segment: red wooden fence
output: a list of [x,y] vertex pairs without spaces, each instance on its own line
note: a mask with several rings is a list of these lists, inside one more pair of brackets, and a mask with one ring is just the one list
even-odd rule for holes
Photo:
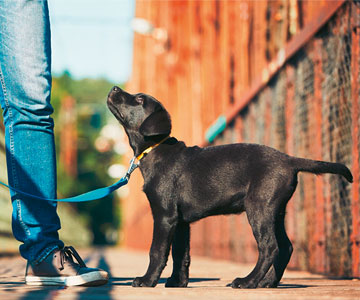
[[[225,121],[226,129],[215,137],[213,143],[254,142],[269,145],[292,155],[345,163],[353,170],[354,184],[348,185],[338,176],[325,175],[319,178],[309,174],[300,174],[298,188],[287,209],[287,229],[295,250],[289,266],[327,274],[343,276],[360,276],[360,265],[359,140],[359,106],[360,102],[359,81],[360,7],[357,1],[300,1],[292,0],[236,1],[141,1],[137,0],[136,16],[147,20],[167,34],[167,39],[155,35],[135,35],[134,46],[133,73],[127,87],[130,92],[143,92],[151,94],[160,100],[170,112],[173,122],[173,135],[191,145],[208,143],[204,135],[216,120]],[[257,257],[257,248],[245,215],[212,217],[192,225],[192,253],[253,263]],[[142,180],[137,172],[130,181],[130,196],[123,201],[123,232],[125,246],[146,249],[150,247],[152,232],[152,217],[146,198],[141,192]]]

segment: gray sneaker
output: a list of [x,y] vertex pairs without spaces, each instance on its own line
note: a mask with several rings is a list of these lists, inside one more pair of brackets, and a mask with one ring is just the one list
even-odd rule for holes
[[[33,264],[28,262],[26,270],[25,279],[27,285],[49,285],[72,286],[82,285],[87,286],[99,286],[107,283],[109,277],[107,272],[97,268],[88,268],[74,248],[70,246],[71,247],[65,247],[60,250],[56,250],[51,253],[39,264]],[[74,261],[73,257],[75,258],[77,262]]]

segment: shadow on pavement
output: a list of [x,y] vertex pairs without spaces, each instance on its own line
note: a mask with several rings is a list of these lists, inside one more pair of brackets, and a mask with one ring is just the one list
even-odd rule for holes
[[[100,286],[100,288],[89,287],[81,291],[78,295],[78,300],[88,300],[89,298],[89,294],[91,294],[94,298],[98,292],[100,296],[101,294],[101,299],[104,300],[110,300],[112,299],[111,292],[113,288],[111,283],[111,279],[109,279],[109,283],[103,286]],[[108,272],[109,276],[111,278],[111,273],[110,266],[107,262],[104,255],[104,250],[100,250],[100,257],[99,259],[97,268],[99,268],[103,270]],[[88,257],[87,260],[90,260],[90,257]]]
[[[132,285],[132,281],[136,278],[134,277],[112,277],[114,278],[110,278],[109,284],[111,285],[130,286]],[[199,282],[214,281],[218,281],[221,279],[219,278],[190,278],[189,281],[189,283]],[[167,280],[167,278],[160,278],[158,284],[165,284]]]
[[277,288],[280,289],[288,289],[292,288],[290,289],[301,288],[305,288],[314,287],[314,285],[310,285],[294,284],[284,284],[280,283]]

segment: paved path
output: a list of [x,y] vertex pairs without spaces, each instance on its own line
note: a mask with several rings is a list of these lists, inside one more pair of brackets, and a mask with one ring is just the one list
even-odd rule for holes
[[[111,277],[110,283],[104,286],[95,288],[77,287],[66,288],[52,287],[43,288],[26,286],[23,278],[25,263],[19,256],[9,257],[0,257],[0,300],[23,299],[35,300],[70,299],[99,300],[122,299],[152,299],[156,300],[169,299],[173,300],[198,299],[218,299],[222,300],[233,299],[317,299],[360,299],[360,280],[333,280],[304,272],[287,271],[279,288],[273,289],[239,290],[226,287],[235,277],[244,276],[251,270],[252,266],[243,265],[225,261],[218,261],[197,257],[192,257],[191,276],[189,287],[185,289],[171,289],[163,287],[165,280],[171,271],[170,266],[166,268],[160,281],[156,288],[132,288],[131,283],[134,277],[144,274],[147,265],[148,257],[147,253],[130,251],[112,248],[103,250],[79,251],[89,266],[94,267],[98,266],[110,271]],[[171,261],[167,264],[171,266]]]

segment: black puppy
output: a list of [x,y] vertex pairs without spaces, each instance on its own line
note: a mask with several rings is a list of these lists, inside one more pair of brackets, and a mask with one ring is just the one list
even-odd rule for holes
[[166,264],[171,246],[173,259],[173,273],[166,283],[166,287],[186,287],[188,283],[190,259],[189,248],[190,233],[189,224],[207,216],[223,214],[238,214],[245,211],[258,245],[259,253],[257,264],[251,273],[246,278],[236,278],[232,283],[233,288],[277,287],[292,253],[292,246],[285,231],[284,222],[286,205],[297,187],[297,172],[302,171],[318,174],[325,173],[340,174],[352,183],[352,174],[344,164],[324,162],[292,157],[268,147],[255,144],[236,144],[203,148],[197,147],[189,147],[174,138],[167,138],[171,131],[171,123],[169,115],[160,102],[146,94],[129,94],[115,86],[109,93],[107,102],[109,108],[116,118],[124,127],[135,155],[141,160],[140,168],[144,181],[143,189],[149,199],[154,221],[153,237],[150,253],[150,263],[145,275],[134,280],[132,286],[137,287],[154,287],[157,283],[162,271]]

